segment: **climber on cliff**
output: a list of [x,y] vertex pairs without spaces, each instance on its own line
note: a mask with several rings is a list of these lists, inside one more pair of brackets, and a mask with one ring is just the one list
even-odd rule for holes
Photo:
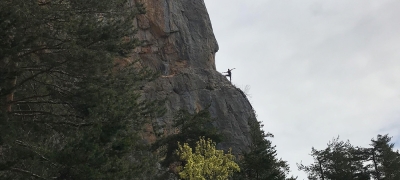
[[236,68],[230,69],[228,67],[228,71],[226,72],[222,72],[224,73],[228,73],[224,76],[228,76],[230,79],[231,82],[231,71],[235,69]]

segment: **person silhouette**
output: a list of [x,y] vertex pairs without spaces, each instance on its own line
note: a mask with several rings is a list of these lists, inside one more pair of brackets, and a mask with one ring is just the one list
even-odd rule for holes
[[228,68],[227,72],[223,72],[228,74],[224,75],[227,76],[230,78],[230,82],[231,80],[231,75],[233,74],[230,72],[236,68],[230,69]]

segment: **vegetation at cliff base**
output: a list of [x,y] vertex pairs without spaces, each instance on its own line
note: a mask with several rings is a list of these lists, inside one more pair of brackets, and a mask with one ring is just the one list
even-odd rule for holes
[[242,156],[240,158],[239,163],[241,171],[240,173],[236,173],[234,177],[235,179],[270,180],[276,180],[297,179],[292,177],[288,177],[289,169],[287,162],[277,158],[277,153],[274,146],[272,146],[272,142],[266,138],[274,136],[270,133],[265,133],[262,129],[262,123],[254,119],[250,119],[249,122],[250,131],[251,143],[248,150],[243,152]]
[[194,149],[199,138],[199,137],[203,137],[208,138],[217,143],[222,141],[222,136],[212,124],[215,120],[211,116],[208,109],[203,109],[196,113],[192,114],[183,109],[176,112],[171,127],[163,127],[170,130],[166,133],[161,135],[156,142],[152,144],[153,151],[157,153],[162,157],[161,161],[161,165],[166,168],[169,168],[170,172],[172,172],[177,175],[176,167],[183,163],[179,156],[175,153],[179,148],[177,143],[186,143],[190,147]]
[[182,145],[180,143],[177,151],[177,155],[184,161],[184,165],[179,168],[179,175],[182,179],[195,180],[204,180],[208,179],[219,180],[226,180],[235,172],[241,171],[239,167],[234,161],[235,157],[229,152],[225,154],[223,150],[218,150],[215,148],[216,144],[210,139],[205,140],[203,136],[196,142],[196,146],[194,152],[187,142]]

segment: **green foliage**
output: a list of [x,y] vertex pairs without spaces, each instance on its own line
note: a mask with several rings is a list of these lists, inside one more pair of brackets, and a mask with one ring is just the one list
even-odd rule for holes
[[240,174],[236,174],[235,177],[237,179],[259,179],[284,180],[287,178],[286,175],[289,171],[289,168],[286,162],[280,159],[277,159],[276,154],[275,146],[272,146],[272,142],[266,138],[274,136],[269,133],[266,134],[262,129],[261,122],[249,120],[251,143],[249,147],[249,151],[243,152],[243,156],[240,161],[240,167],[242,171]]
[[184,143],[188,143],[189,146],[194,148],[199,137],[209,138],[215,142],[221,142],[222,136],[218,133],[216,128],[211,124],[215,121],[211,117],[208,109],[204,109],[195,114],[191,114],[186,110],[181,110],[177,112],[174,118],[174,122],[172,128],[176,133],[172,134],[168,134],[162,137],[153,144],[153,149],[159,151],[160,154],[165,157],[161,163],[164,167],[168,167],[171,164],[179,161],[179,157],[177,156],[175,152],[178,148],[177,142]]
[[124,58],[133,48],[140,44],[137,39],[132,38],[135,32],[133,25],[134,16],[143,12],[142,6],[130,5],[124,0],[82,0],[78,1],[66,0],[1,0],[0,6],[0,67],[0,179],[116,179],[139,178],[146,174],[154,174],[155,163],[147,146],[141,141],[140,134],[144,123],[157,114],[157,108],[147,102],[141,101],[138,92],[141,85],[153,78],[150,72],[116,64],[116,60]]
[[184,167],[180,167],[181,171],[180,170],[179,175],[182,179],[195,180],[205,180],[209,179],[222,180],[226,180],[236,171],[240,171],[239,167],[234,161],[235,157],[231,154],[230,150],[226,155],[223,150],[218,150],[215,148],[216,144],[210,139],[205,140],[202,136],[196,144],[194,154],[192,149],[187,142],[182,145],[178,144],[179,148],[176,153],[179,155],[180,159],[184,161],[185,163]]
[[399,179],[400,175],[400,153],[393,151],[394,144],[390,143],[391,138],[386,135],[378,135],[376,140],[372,139],[371,148],[354,147],[348,142],[339,141],[339,138],[333,139],[333,141],[329,143],[327,148],[323,150],[317,150],[313,148],[311,154],[314,159],[314,163],[310,165],[306,166],[302,164],[298,165],[299,169],[304,171],[308,174],[308,178],[314,180],[322,179],[323,180],[353,180],[357,179],[364,180],[376,179],[379,180],[388,179],[392,180]]
[[331,141],[326,149],[319,151],[313,148],[311,155],[314,157],[315,163],[309,166],[299,165],[299,170],[302,170],[308,173],[308,179],[315,179],[346,180],[363,179],[367,180],[369,177],[367,170],[363,166],[363,159],[358,156],[357,149],[352,146],[349,141],[345,142],[339,141],[339,137]]
[[400,179],[400,153],[393,150],[394,144],[390,142],[392,138],[387,135],[378,135],[376,139],[371,139],[372,144],[369,144],[373,147],[367,148],[361,148],[361,150],[366,156],[367,160],[371,161],[373,163],[368,164],[367,167],[370,171],[373,178],[379,180],[395,180]]

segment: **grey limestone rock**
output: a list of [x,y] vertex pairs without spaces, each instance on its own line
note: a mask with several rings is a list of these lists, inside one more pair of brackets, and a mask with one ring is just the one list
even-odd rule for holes
[[255,120],[255,115],[252,107],[245,95],[241,90],[233,86],[229,80],[223,75],[215,70],[215,54],[218,50],[218,45],[212,30],[211,23],[203,0],[136,0],[136,2],[144,3],[147,11],[146,15],[140,15],[136,20],[136,24],[139,30],[136,37],[145,42],[142,46],[135,49],[131,59],[140,59],[143,66],[149,67],[157,71],[161,72],[162,75],[153,82],[147,84],[143,90],[145,97],[149,99],[166,99],[166,108],[167,112],[164,116],[157,119],[158,124],[171,124],[173,115],[178,109],[186,109],[193,113],[208,107],[212,117],[216,119],[215,125],[226,138],[224,142],[218,144],[218,148],[225,149],[232,148],[234,153],[239,153],[247,147],[250,142],[248,120]]

